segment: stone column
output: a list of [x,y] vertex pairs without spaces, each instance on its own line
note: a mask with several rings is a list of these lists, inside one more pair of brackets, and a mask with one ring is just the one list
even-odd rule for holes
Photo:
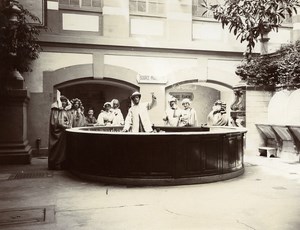
[[260,51],[261,55],[268,54],[268,43],[270,39],[268,35],[269,33],[270,32],[266,32],[266,34],[265,32],[259,40],[260,42]]
[[22,80],[17,80],[13,79],[11,82],[7,82],[7,86],[8,86],[4,92],[1,92],[0,115],[0,164],[29,164],[31,160],[31,153],[32,147],[28,144],[27,135],[27,107],[29,100],[29,93],[27,89],[24,89]]
[[107,0],[103,0],[103,36],[109,38],[116,38],[114,37],[123,38],[129,38],[129,30],[130,30],[129,26],[130,22],[129,15],[129,0],[113,0],[115,1]]
[[192,39],[192,1],[190,0],[182,0],[180,1],[169,1],[168,3],[167,18],[166,31],[168,39],[171,42],[185,42],[183,41],[190,42]]

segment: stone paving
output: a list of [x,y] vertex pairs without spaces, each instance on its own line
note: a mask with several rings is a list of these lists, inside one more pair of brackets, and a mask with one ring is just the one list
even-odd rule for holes
[[131,187],[110,185],[80,180],[66,171],[47,171],[47,158],[32,158],[32,165],[22,165],[0,166],[0,229],[37,230],[75,230],[79,229],[90,230],[121,230],[134,229],[138,230],[149,229],[154,230],[224,229],[233,230],[237,229],[246,230],[250,229],[273,230],[300,230],[300,164],[295,161],[288,161],[278,158],[267,158],[245,153],[245,174],[237,178],[220,182],[195,185],[148,187]]

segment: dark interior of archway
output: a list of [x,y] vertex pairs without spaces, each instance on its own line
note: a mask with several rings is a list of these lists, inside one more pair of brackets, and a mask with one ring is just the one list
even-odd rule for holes
[[94,108],[94,116],[97,118],[102,109],[105,102],[109,102],[113,99],[118,99],[120,103],[120,108],[122,112],[125,120],[130,104],[129,96],[133,93],[130,89],[116,86],[101,84],[97,84],[86,83],[82,84],[78,84],[64,87],[58,89],[61,93],[61,94],[66,96],[70,100],[74,98],[79,98],[82,102],[85,109],[85,116],[89,107]]

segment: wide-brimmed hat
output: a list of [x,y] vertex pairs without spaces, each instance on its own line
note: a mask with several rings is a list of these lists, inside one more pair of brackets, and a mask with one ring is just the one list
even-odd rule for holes
[[135,92],[129,97],[132,99],[134,98],[132,97],[139,96],[137,97],[141,98],[141,94],[140,93],[136,91],[137,92]]
[[186,98],[184,98],[181,103],[183,105],[185,103],[189,103],[187,104],[191,105],[191,103],[190,99]]

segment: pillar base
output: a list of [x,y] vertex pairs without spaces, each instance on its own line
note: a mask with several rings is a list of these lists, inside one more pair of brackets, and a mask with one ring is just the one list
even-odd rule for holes
[[28,142],[27,137],[27,109],[29,98],[30,100],[28,89],[17,88],[23,85],[23,81],[15,81],[15,88],[12,84],[8,85],[12,88],[5,90],[7,91],[2,92],[2,101],[0,105],[0,125],[1,129],[0,134],[0,164],[30,164],[31,160],[31,155],[32,149]]
[[32,150],[31,146],[27,143],[29,142],[27,141],[23,143],[15,143],[7,144],[9,143],[1,144],[0,145],[0,165],[7,164],[30,164],[32,155],[31,154]]

